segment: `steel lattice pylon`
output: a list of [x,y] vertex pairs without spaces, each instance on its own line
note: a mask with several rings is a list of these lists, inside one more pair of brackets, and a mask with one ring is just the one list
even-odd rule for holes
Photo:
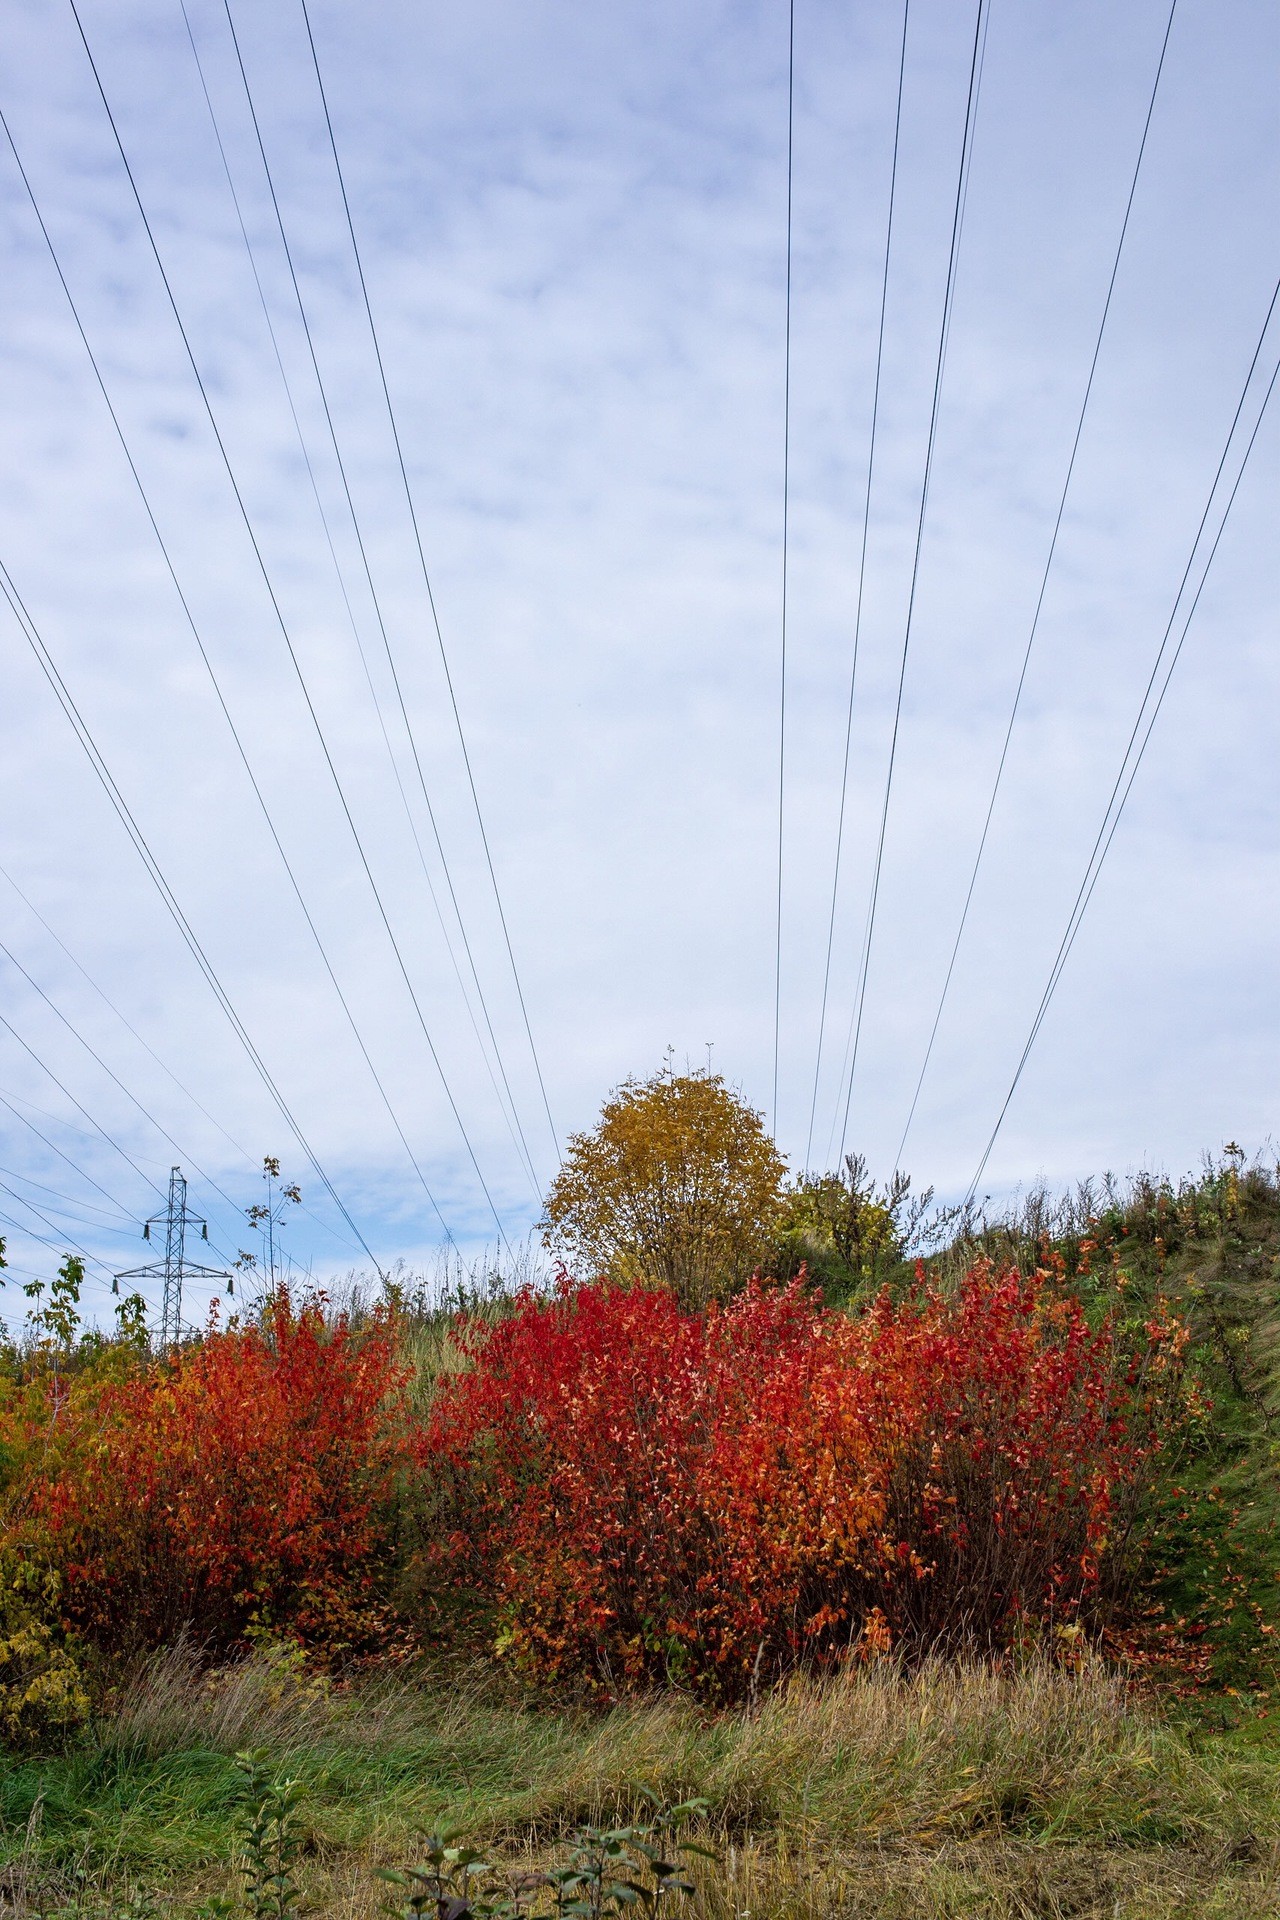
[[163,1225],[165,1232],[164,1260],[116,1273],[115,1281],[161,1277],[163,1284],[160,1333],[160,1347],[167,1352],[179,1343],[181,1335],[182,1288],[185,1277],[222,1279],[231,1278],[228,1272],[188,1261],[184,1255],[188,1227],[199,1227],[202,1240],[208,1238],[207,1222],[187,1208],[187,1182],[178,1166],[171,1169],[167,1207],[164,1212],[152,1216],[144,1224],[143,1237],[150,1241],[153,1228]]

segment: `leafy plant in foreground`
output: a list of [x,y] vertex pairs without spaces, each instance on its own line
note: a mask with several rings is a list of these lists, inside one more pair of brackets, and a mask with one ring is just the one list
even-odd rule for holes
[[302,1790],[295,1780],[274,1781],[268,1770],[263,1752],[244,1752],[235,1757],[243,1775],[247,1814],[241,1870],[244,1878],[246,1907],[255,1920],[298,1920],[300,1891],[293,1872],[303,1843],[297,1812]]
[[422,1852],[422,1865],[402,1870],[379,1869],[379,1878],[404,1891],[405,1900],[390,1911],[409,1920],[432,1912],[441,1920],[461,1920],[462,1916],[476,1912],[488,1913],[496,1910],[483,1900],[477,1905],[472,1883],[493,1872],[478,1849],[455,1845],[460,1830],[446,1829],[427,1836]]
[[49,1297],[47,1304],[40,1305],[47,1284],[37,1277],[23,1286],[23,1293],[37,1303],[27,1315],[28,1336],[41,1351],[56,1358],[69,1356],[81,1331],[82,1323],[79,1306],[85,1271],[84,1260],[68,1253],[48,1287]]
[[689,1818],[706,1811],[705,1801],[690,1801],[656,1813],[649,1822],[616,1829],[578,1827],[571,1836],[568,1864],[545,1875],[552,1892],[553,1912],[558,1916],[575,1916],[577,1920],[619,1920],[632,1906],[641,1905],[649,1915],[656,1915],[665,1896],[695,1893],[681,1861],[667,1856],[688,1852],[713,1860],[711,1851],[689,1842],[678,1842],[679,1827]]
[[710,1850],[679,1838],[681,1826],[706,1811],[706,1801],[692,1800],[664,1810],[654,1801],[651,1819],[615,1829],[580,1826],[570,1834],[568,1860],[542,1873],[521,1873],[504,1881],[476,1848],[456,1845],[456,1829],[429,1835],[420,1867],[382,1871],[380,1876],[403,1892],[404,1900],[393,1909],[398,1920],[433,1914],[439,1920],[527,1920],[534,1911],[556,1916],[556,1920],[620,1920],[636,1906],[656,1917],[665,1898],[695,1892],[679,1856],[685,1852],[715,1859]]

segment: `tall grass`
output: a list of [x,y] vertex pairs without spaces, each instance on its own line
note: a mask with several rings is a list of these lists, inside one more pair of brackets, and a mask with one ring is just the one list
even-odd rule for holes
[[[626,1817],[646,1788],[667,1799],[702,1796],[722,1867],[705,1869],[696,1920],[762,1920],[774,1914],[1046,1915],[1274,1912],[1250,1901],[1272,1871],[1280,1838],[1280,1767],[1221,1741],[1197,1742],[1135,1704],[1117,1679],[1094,1667],[1077,1674],[1032,1661],[1015,1670],[935,1664],[908,1674],[885,1662],[820,1685],[795,1684],[751,1711],[710,1717],[672,1694],[597,1714],[543,1711],[493,1693],[484,1675],[466,1672],[330,1686],[271,1650],[211,1676],[181,1647],[140,1668],[88,1748],[58,1760],[9,1764],[0,1777],[0,1810],[11,1860],[49,1912],[76,1870],[101,1884],[155,1887],[164,1913],[194,1914],[200,1899],[230,1889],[238,1806],[234,1753],[247,1745],[268,1749],[274,1769],[302,1782],[308,1888],[321,1913],[357,1917],[379,1912],[373,1868],[411,1860],[418,1835],[447,1819],[511,1860],[546,1861],[573,1824]],[[1201,1904],[1169,1905],[1179,1884]]]

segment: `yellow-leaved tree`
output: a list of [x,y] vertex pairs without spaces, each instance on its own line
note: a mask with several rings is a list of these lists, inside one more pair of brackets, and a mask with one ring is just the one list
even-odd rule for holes
[[609,1099],[594,1130],[571,1136],[563,1166],[548,1192],[542,1226],[544,1243],[578,1272],[670,1286],[686,1306],[698,1308],[741,1285],[767,1256],[779,1217],[785,1164],[758,1114],[716,1074],[703,1070],[678,1075],[666,1069],[646,1080],[628,1079]]

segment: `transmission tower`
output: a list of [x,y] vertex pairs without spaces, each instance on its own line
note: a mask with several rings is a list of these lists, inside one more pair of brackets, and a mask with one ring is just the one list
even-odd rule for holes
[[142,1237],[150,1242],[153,1228],[163,1225],[165,1232],[165,1250],[163,1260],[117,1273],[114,1281],[160,1277],[163,1284],[160,1335],[161,1350],[168,1351],[178,1344],[181,1334],[182,1291],[184,1278],[231,1279],[229,1272],[188,1261],[184,1255],[188,1228],[199,1227],[202,1241],[208,1238],[207,1221],[189,1211],[187,1205],[187,1182],[178,1166],[171,1169],[167,1208],[144,1222]]

